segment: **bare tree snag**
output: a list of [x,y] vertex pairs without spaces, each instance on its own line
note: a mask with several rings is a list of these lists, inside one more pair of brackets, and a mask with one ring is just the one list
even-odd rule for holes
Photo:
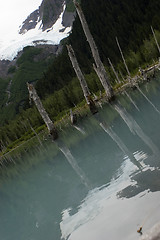
[[119,71],[120,74],[123,81],[124,83],[125,81],[125,80],[123,75],[121,71]]
[[77,76],[79,80],[81,87],[83,91],[84,96],[86,100],[87,104],[89,104],[89,99],[87,98],[91,95],[89,90],[85,79],[83,73],[82,73],[78,63],[73,49],[71,45],[67,45],[68,54],[70,58],[72,65]]
[[79,66],[78,62],[76,58],[75,53],[71,45],[67,45],[68,54],[70,58],[72,65],[77,76],[79,80],[81,87],[83,91],[83,94],[90,109],[90,110],[93,114],[97,112],[97,109],[93,100],[92,99],[91,94],[88,87],[87,83],[83,74]]
[[39,112],[47,127],[49,132],[53,139],[54,140],[58,138],[58,134],[56,129],[53,123],[49,117],[48,114],[43,106],[41,101],[33,85],[28,83],[27,84],[27,85],[29,93],[30,98],[33,99],[34,102]]
[[131,77],[129,70],[127,65],[122,51],[117,37],[116,36],[116,40],[119,50],[121,54],[122,59],[124,63],[128,76]]
[[[43,146],[42,142],[39,137],[38,135],[32,126],[28,118],[27,121],[29,125],[29,126],[33,132],[39,142],[41,146]],[[26,123],[23,121],[21,121],[21,125],[22,123],[25,128],[25,130],[28,130]]]
[[82,25],[83,30],[86,36],[88,42],[90,46],[91,50],[96,66],[96,72],[105,90],[106,94],[109,100],[110,99],[114,96],[114,95],[112,87],[109,81],[109,79],[103,64],[100,58],[98,50],[94,40],[89,29],[88,25],[82,10],[79,4],[79,3],[76,2],[76,0],[73,0],[73,2],[77,11],[79,17]]
[[160,47],[158,42],[154,31],[151,25],[151,29],[156,43],[159,53],[160,53]]
[[[41,146],[43,146],[42,142],[40,138],[32,126],[31,126],[30,122],[29,125],[34,134],[34,133]],[[28,121],[29,122],[29,121]]]
[[115,69],[110,59],[108,58],[109,63],[115,75],[118,82],[118,83],[122,83],[121,82]]

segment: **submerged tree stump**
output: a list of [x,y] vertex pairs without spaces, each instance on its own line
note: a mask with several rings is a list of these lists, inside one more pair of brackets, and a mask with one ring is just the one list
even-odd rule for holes
[[75,125],[73,124],[77,123],[77,115],[74,113],[73,112],[71,108],[70,111],[71,124]]

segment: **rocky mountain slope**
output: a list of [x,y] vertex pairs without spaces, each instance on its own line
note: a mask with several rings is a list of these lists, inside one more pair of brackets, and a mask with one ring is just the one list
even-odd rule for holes
[[[25,20],[20,28],[19,34],[24,34],[28,31],[35,28],[37,24],[37,23],[41,22],[41,27],[43,31],[52,27],[55,23],[59,17],[63,10],[63,6],[67,3],[63,1],[65,0],[43,0],[43,1],[40,7],[29,15],[27,19]],[[69,14],[70,23],[68,25],[68,22],[66,18],[66,14],[63,14],[63,25],[69,27],[72,25],[73,18],[73,14],[71,11]],[[66,13],[66,11],[63,12]],[[65,15],[65,19],[64,17]],[[67,25],[66,23],[67,21]]]
[[[24,21],[20,27],[17,38],[8,45],[2,48],[0,46],[0,83],[1,91],[0,106],[0,121],[2,122],[6,119],[6,115],[10,112],[10,116],[12,119],[14,115],[19,112],[20,108],[24,107],[28,92],[26,86],[26,81],[36,81],[44,76],[46,70],[55,57],[61,52],[62,46],[59,42],[64,38],[66,38],[70,33],[75,15],[75,11],[71,4],[71,0],[43,0],[39,8],[32,12]],[[8,84],[10,87],[10,98],[7,100],[7,92]]]
[[[25,120],[29,119],[35,129],[41,128],[44,123],[33,105],[30,109],[28,98],[28,94],[25,81],[34,82],[38,94],[42,100],[47,112],[53,121],[57,121],[65,115],[66,111],[82,102],[83,98],[83,94],[79,82],[75,77],[75,73],[71,64],[66,48],[64,47],[59,55],[55,59],[54,55],[47,54],[47,62],[43,57],[46,53],[46,49],[31,47],[25,47],[21,55],[16,61],[16,68],[12,65],[9,70],[12,82],[6,79],[6,82],[0,80],[0,138],[8,144],[18,140],[23,141],[26,134],[26,129],[23,124]],[[150,27],[152,25],[159,43],[160,43],[160,0],[138,0],[132,1],[124,0],[120,2],[119,0],[110,1],[102,0],[81,0],[81,5],[90,29],[100,53],[101,58],[109,75],[110,82],[117,88],[115,77],[108,63],[108,57],[110,58],[121,79],[128,76],[118,48],[115,38],[117,36],[125,57],[130,72],[134,75],[138,71],[139,67],[143,68],[154,61],[158,60],[159,54]],[[75,52],[77,59],[82,70],[85,75],[90,91],[94,93],[103,90],[100,82],[92,68],[93,62],[90,50],[82,29],[78,16],[76,16],[70,36],[62,42],[71,44]],[[68,3],[66,9],[73,9]],[[64,29],[64,22],[61,31]],[[11,94],[7,93],[10,89]],[[31,136],[27,135],[26,139]],[[59,46],[57,46],[59,53]]]
[[65,1],[63,0],[43,0],[39,8],[32,12],[24,21],[21,25],[18,32],[17,39],[14,39],[14,43],[10,43],[2,47],[0,45],[0,78],[6,78],[8,75],[8,71],[11,66],[16,65],[16,60],[21,56],[24,47],[29,46],[37,46],[39,49],[43,44],[43,49],[46,48],[46,53],[50,55],[51,54],[57,54],[61,48],[58,48],[57,46],[63,38],[67,37],[71,29],[75,16],[75,12],[73,8],[67,7],[72,4],[70,0]]
[[[46,44],[55,45],[59,44],[62,39],[68,36],[71,30],[72,25],[74,18],[75,13],[68,8],[71,0],[43,0],[39,8],[32,12],[22,24],[13,39],[11,39],[0,44],[0,60],[7,60],[11,61],[17,56],[18,52],[22,51],[24,47],[29,46],[35,46],[41,44]],[[0,74],[1,77],[1,71]]]

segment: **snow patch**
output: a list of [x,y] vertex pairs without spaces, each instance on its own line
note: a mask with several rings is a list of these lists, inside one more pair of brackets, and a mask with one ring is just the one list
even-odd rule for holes
[[29,23],[32,23],[33,21],[34,20],[30,20]]
[[63,10],[55,24],[49,29],[42,31],[42,21],[39,21],[36,26],[35,29],[32,29],[28,31],[23,34],[16,34],[15,37],[7,41],[0,41],[0,60],[9,60],[11,61],[17,56],[18,52],[22,51],[24,47],[29,46],[34,46],[38,43],[39,44],[43,44],[56,45],[60,43],[60,41],[68,36],[71,30],[71,27],[66,28],[64,31],[60,31],[65,28],[64,27],[62,23],[62,20],[66,5],[64,5]]

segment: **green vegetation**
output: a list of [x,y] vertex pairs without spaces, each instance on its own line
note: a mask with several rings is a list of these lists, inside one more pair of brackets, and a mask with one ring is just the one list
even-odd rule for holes
[[16,66],[11,66],[8,70],[8,74],[13,74],[16,70]]
[[[116,43],[115,37],[117,36],[128,64],[130,72],[134,72],[141,65],[146,64],[158,58],[159,55],[153,38],[150,26],[157,30],[157,34],[160,30],[160,18],[159,14],[160,6],[160,2],[157,0],[152,1],[150,0],[145,1],[141,0],[130,1],[126,0],[120,3],[118,0],[113,1],[95,0],[86,1],[82,0],[81,4],[91,31],[100,53],[102,60],[106,66],[109,66],[108,57],[110,58],[112,62],[116,67],[117,71],[121,71],[124,76],[126,76],[126,71],[123,63],[121,59],[120,53]],[[46,77],[39,80],[36,85],[38,92],[42,98],[46,98],[47,94],[52,94],[54,91],[59,89],[69,82],[72,78],[74,73],[72,75],[72,68],[65,47],[62,54],[56,58],[51,67],[46,74]],[[92,58],[89,46],[84,35],[78,16],[73,25],[73,29],[72,33],[68,39],[68,43],[71,43],[77,57],[79,63],[84,73],[88,74],[93,71],[92,66],[93,59]]]
[[[5,123],[0,129],[0,138],[7,151],[13,148],[33,136],[28,121],[37,132],[40,127],[45,128],[42,120],[34,105],[30,108],[27,100],[28,96],[26,85],[27,81],[35,82],[38,93],[41,98],[46,109],[53,121],[61,120],[63,116],[69,112],[69,109],[84,102],[82,91],[71,65],[67,52],[66,47],[64,47],[62,53],[58,55],[55,59],[49,62],[44,60],[39,61],[35,61],[35,56],[38,56],[42,50],[31,47],[25,49],[22,55],[17,62],[17,67],[13,76],[13,83],[11,87],[11,103],[15,104],[14,112],[11,111],[9,118],[4,110],[3,121]],[[115,81],[115,77],[109,65],[107,58],[109,57],[114,65],[117,71],[125,77],[127,76],[115,39],[117,35],[121,46],[128,66],[132,76],[137,72],[139,67],[144,67],[158,60],[159,54],[151,32],[150,25],[155,29],[156,35],[160,43],[160,15],[159,17],[160,3],[158,0],[149,0],[145,1],[141,0],[119,2],[118,0],[110,1],[98,0],[92,0],[88,1],[82,0],[81,3],[88,22],[89,26],[97,45],[109,76],[111,84],[116,89],[118,86]],[[89,46],[83,33],[78,16],[74,23],[72,33],[68,39],[63,41],[63,44],[71,43],[74,49],[81,68],[84,73],[91,92],[96,93],[103,90],[101,85],[92,67],[93,60],[91,54]],[[3,90],[2,101],[6,98]],[[4,85],[4,89],[8,85]]]
[[75,8],[72,0],[69,0],[66,7],[66,11],[69,12],[74,12],[75,10]]
[[[66,3],[66,11],[69,12],[74,12],[75,10],[75,8],[72,0],[67,0]],[[77,0],[78,3],[82,2],[80,1],[82,0]]]
[[7,96],[6,91],[9,81],[9,79],[0,79],[0,109],[4,106],[7,100]]
[[44,49],[31,47],[25,47],[23,51],[23,53],[18,59],[16,63],[16,66],[11,66],[7,72],[12,73],[12,81],[10,89],[10,93],[9,105],[5,106],[7,99],[6,89],[8,84],[11,79],[7,79],[7,80],[0,79],[0,92],[1,90],[0,99],[0,107],[1,105],[0,114],[0,125],[2,125],[7,121],[13,119],[21,110],[26,108],[28,105],[28,92],[26,86],[26,82],[34,82],[41,78],[45,73],[45,71],[49,65],[49,64],[51,60],[52,59],[48,60],[43,59],[43,53]]

